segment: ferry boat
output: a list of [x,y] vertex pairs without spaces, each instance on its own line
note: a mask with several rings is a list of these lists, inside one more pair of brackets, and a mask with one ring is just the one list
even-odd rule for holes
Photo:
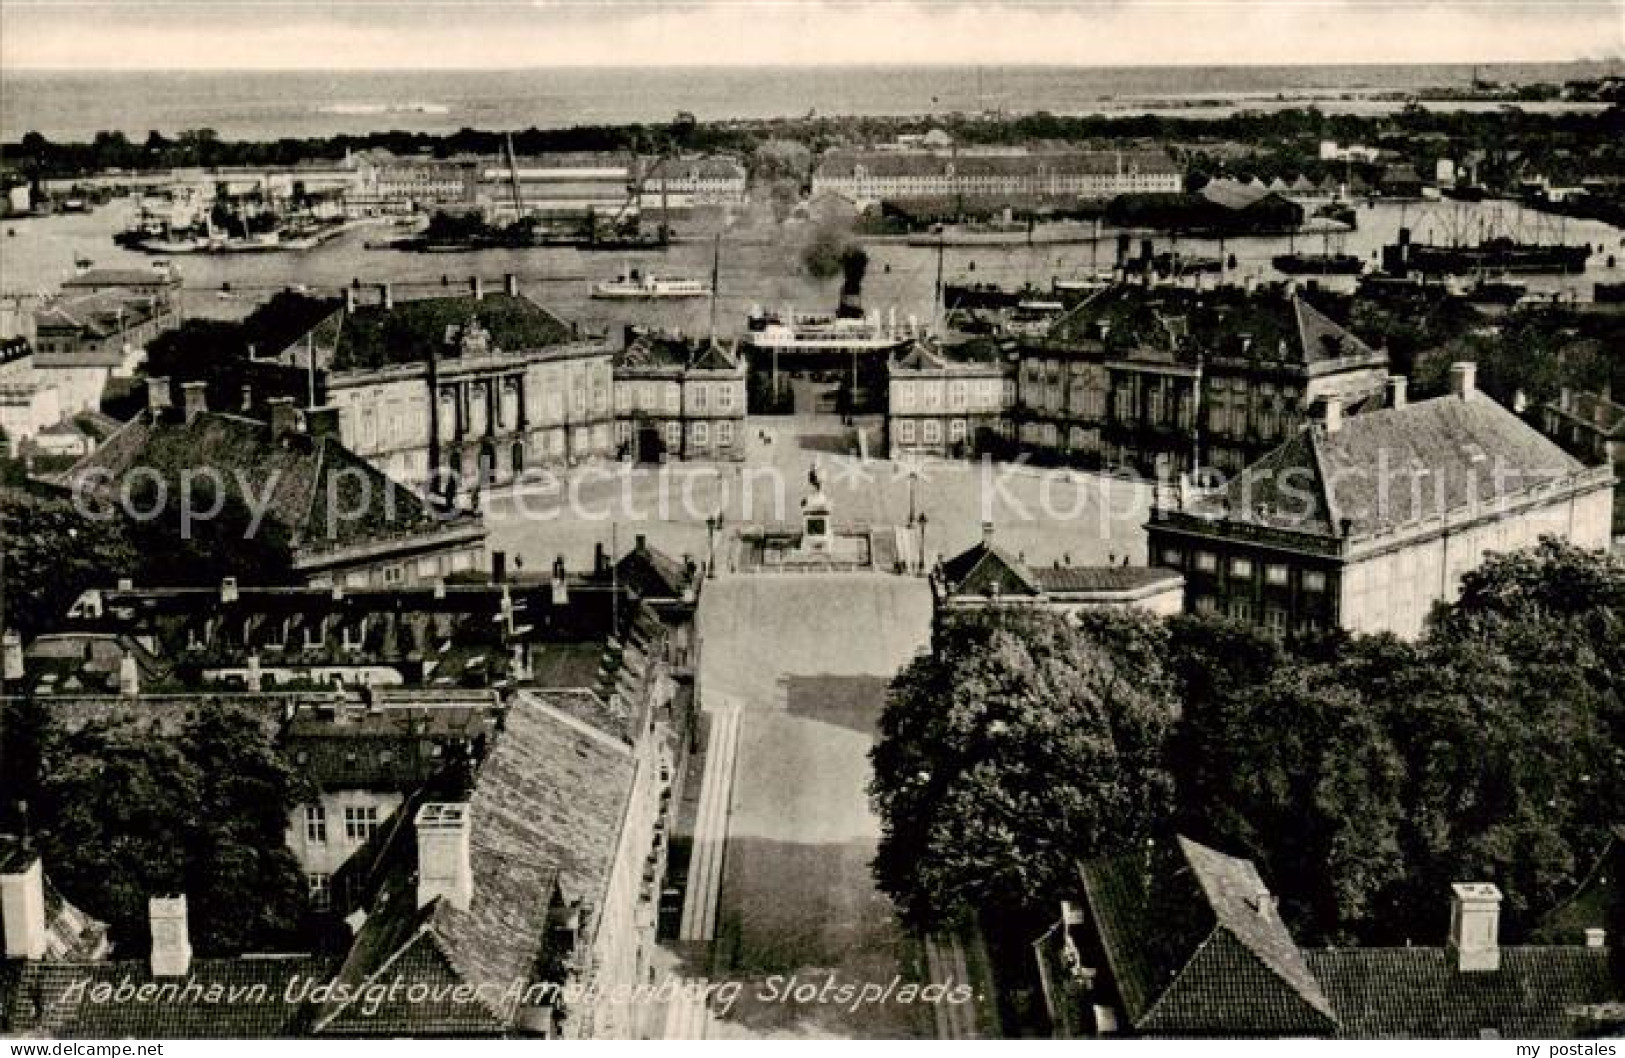
[[637,269],[629,268],[615,279],[597,283],[592,286],[591,297],[597,299],[661,299],[710,297],[713,290],[706,281],[685,278],[665,277],[642,273]]
[[755,306],[747,318],[747,330],[742,340],[750,347],[775,354],[818,353],[856,354],[891,351],[902,346],[918,329],[917,323],[910,329],[899,327],[894,315],[888,322],[875,312],[865,316],[844,316],[828,313],[766,312]]

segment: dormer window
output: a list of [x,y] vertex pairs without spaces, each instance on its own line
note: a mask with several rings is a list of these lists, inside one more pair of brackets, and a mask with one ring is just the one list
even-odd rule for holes
[[367,618],[363,616],[353,621],[344,622],[341,627],[341,638],[343,649],[350,651],[359,651],[364,644],[367,622]]

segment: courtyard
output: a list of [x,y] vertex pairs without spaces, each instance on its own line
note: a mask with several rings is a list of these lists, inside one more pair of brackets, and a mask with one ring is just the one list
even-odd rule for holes
[[[938,555],[952,555],[979,540],[983,521],[993,521],[1001,544],[1034,565],[1143,564],[1151,488],[1145,483],[1064,470],[1044,470],[1020,465],[936,460],[914,463],[855,456],[852,431],[832,416],[755,417],[748,421],[749,457],[741,464],[667,464],[661,467],[596,464],[573,468],[524,487],[494,493],[483,503],[492,548],[518,558],[523,568],[543,569],[560,555],[575,570],[589,565],[597,547],[624,553],[638,534],[671,556],[704,559],[715,539],[720,568],[727,569],[729,537],[742,525],[795,524],[815,466],[837,525],[908,526],[911,514],[924,515],[924,532],[917,523],[903,535],[912,557],[923,539],[927,565]],[[866,433],[877,444],[880,430],[871,423]],[[713,531],[706,522],[719,514],[721,526]]]

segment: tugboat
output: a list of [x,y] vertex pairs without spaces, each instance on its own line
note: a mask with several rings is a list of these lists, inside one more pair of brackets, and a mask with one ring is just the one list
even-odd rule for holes
[[618,278],[593,284],[590,297],[597,299],[628,300],[671,299],[710,297],[712,290],[710,284],[700,280],[643,274],[638,269],[628,267]]

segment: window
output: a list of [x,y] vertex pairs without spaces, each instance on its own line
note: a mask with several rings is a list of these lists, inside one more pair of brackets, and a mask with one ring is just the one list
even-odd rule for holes
[[1304,571],[1302,575],[1302,590],[1313,592],[1323,592],[1326,588],[1327,584],[1325,572],[1320,571]]
[[675,451],[680,449],[682,442],[682,424],[677,421],[666,422],[665,433],[666,446],[670,450]]
[[1241,578],[1250,578],[1254,574],[1251,560],[1244,558],[1232,558],[1229,564],[1229,572],[1232,577]]
[[694,411],[701,412],[707,410],[707,387],[702,384],[691,386],[692,400],[692,407]]
[[1287,623],[1285,611],[1278,607],[1266,607],[1264,613],[1264,624],[1270,632],[1278,635],[1285,633]]
[[388,565],[383,568],[382,573],[383,582],[387,585],[399,585],[404,579],[404,569],[399,565]]
[[717,411],[732,411],[734,407],[735,392],[732,384],[724,384],[717,387],[716,398]]
[[701,421],[693,424],[693,439],[695,444],[702,447],[708,445],[709,441],[709,428],[706,422]]
[[731,447],[734,442],[734,422],[724,420],[716,423],[716,444],[720,447]]
[[312,909],[320,911],[328,910],[331,905],[331,875],[324,873],[311,873],[306,876],[308,888],[309,901]]
[[1254,606],[1250,600],[1242,599],[1230,599],[1228,606],[1228,613],[1231,618],[1238,621],[1249,622],[1254,621]]
[[346,840],[355,843],[362,843],[370,839],[377,830],[379,825],[377,806],[347,806],[344,811]]
[[1288,584],[1288,567],[1283,564],[1267,564],[1265,572],[1265,580],[1267,584],[1274,586],[1284,586]]
[[913,420],[905,419],[897,422],[897,440],[900,445],[913,445],[915,441],[915,424]]
[[941,423],[934,419],[925,421],[922,425],[922,442],[927,445],[939,444],[941,440]]
[[327,826],[324,806],[318,804],[305,806],[305,835],[307,844],[325,844],[327,840]]
[[1165,548],[1162,553],[1162,560],[1164,565],[1169,567],[1178,568],[1181,564],[1183,556],[1181,551],[1177,548]]
[[1195,566],[1198,571],[1210,573],[1216,572],[1217,566],[1217,560],[1215,555],[1210,552],[1200,551],[1195,554]]
[[1217,612],[1217,601],[1215,597],[1211,595],[1198,595],[1195,600],[1195,608],[1197,613],[1206,615],[1210,615]]
[[364,616],[353,621],[342,622],[341,629],[342,645],[345,650],[356,651],[362,648],[365,636],[367,620]]
[[949,440],[952,442],[959,442],[964,440],[966,435],[966,424],[965,420],[959,419],[950,420],[949,427]]

